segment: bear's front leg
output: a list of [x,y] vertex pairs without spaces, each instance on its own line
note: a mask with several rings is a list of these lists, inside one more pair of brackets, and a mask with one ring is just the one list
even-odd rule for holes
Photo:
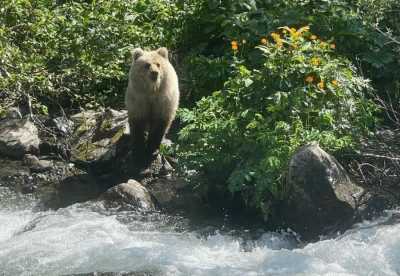
[[150,128],[148,140],[146,153],[151,156],[153,156],[157,155],[159,149],[163,138],[169,127],[169,122],[159,119],[161,120],[154,120],[151,125]]
[[146,122],[143,120],[129,120],[130,132],[131,139],[134,151],[134,156],[135,154],[136,159],[141,160],[139,159],[144,159],[145,147],[145,130]]

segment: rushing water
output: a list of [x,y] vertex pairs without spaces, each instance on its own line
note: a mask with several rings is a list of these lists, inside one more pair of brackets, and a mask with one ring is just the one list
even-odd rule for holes
[[[78,204],[55,211],[35,211],[36,200],[28,197],[22,198],[0,186],[0,275],[60,275],[101,271],[111,271],[116,272],[127,271],[150,272],[156,275],[400,275],[400,224],[390,222],[390,214],[373,222],[363,222],[339,237],[324,240],[299,247],[291,234],[265,233],[254,239],[245,239],[239,235],[228,232],[218,232],[208,235],[186,230],[184,219],[177,217],[170,217],[160,214],[145,215],[131,212],[118,212],[105,209],[101,203]],[[400,215],[393,210],[391,214]]]

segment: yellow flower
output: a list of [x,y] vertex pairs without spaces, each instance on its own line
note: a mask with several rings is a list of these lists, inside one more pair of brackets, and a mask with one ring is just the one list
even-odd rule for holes
[[333,86],[337,87],[338,85],[338,81],[336,80],[332,80],[331,82]]
[[333,42],[330,46],[331,49],[336,49],[336,46]]
[[237,41],[233,40],[231,43],[231,47],[233,51],[237,51],[238,49],[238,45]]
[[291,33],[295,33],[297,30],[296,29],[292,27],[291,29],[290,27]]
[[321,62],[319,58],[315,57],[314,56],[311,60],[311,64],[315,66],[321,65],[320,64]]
[[282,47],[283,43],[281,38],[279,34],[275,33],[272,33],[271,36],[277,45],[278,47]]
[[312,83],[314,81],[314,77],[311,75],[310,75],[306,77],[305,80],[307,83]]
[[314,57],[311,59],[311,63],[316,66],[320,65],[321,63],[321,62],[320,58],[316,57]]
[[271,36],[274,40],[275,41],[279,39],[281,39],[279,34],[274,32],[270,34],[272,35]]
[[321,80],[317,85],[319,89],[324,90],[325,86],[325,84],[323,80]]
[[317,38],[317,36],[315,35],[311,35],[310,38],[312,40],[316,40]]
[[266,45],[268,42],[266,38],[262,38],[260,42],[262,43],[260,44]]

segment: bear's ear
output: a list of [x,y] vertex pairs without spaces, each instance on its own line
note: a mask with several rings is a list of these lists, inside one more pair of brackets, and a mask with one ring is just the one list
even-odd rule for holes
[[167,48],[163,47],[162,47],[158,49],[157,52],[158,54],[168,60],[168,52]]
[[132,55],[133,61],[137,61],[136,60],[145,53],[144,52],[141,48],[134,48],[136,49],[132,50],[132,53],[131,51]]

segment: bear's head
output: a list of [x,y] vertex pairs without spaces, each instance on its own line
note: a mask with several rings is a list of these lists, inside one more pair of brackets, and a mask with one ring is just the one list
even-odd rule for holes
[[139,48],[134,49],[132,53],[135,75],[139,75],[142,79],[147,81],[152,85],[159,86],[163,78],[166,71],[165,68],[169,62],[168,57],[168,50],[163,47],[153,51],[145,51]]

